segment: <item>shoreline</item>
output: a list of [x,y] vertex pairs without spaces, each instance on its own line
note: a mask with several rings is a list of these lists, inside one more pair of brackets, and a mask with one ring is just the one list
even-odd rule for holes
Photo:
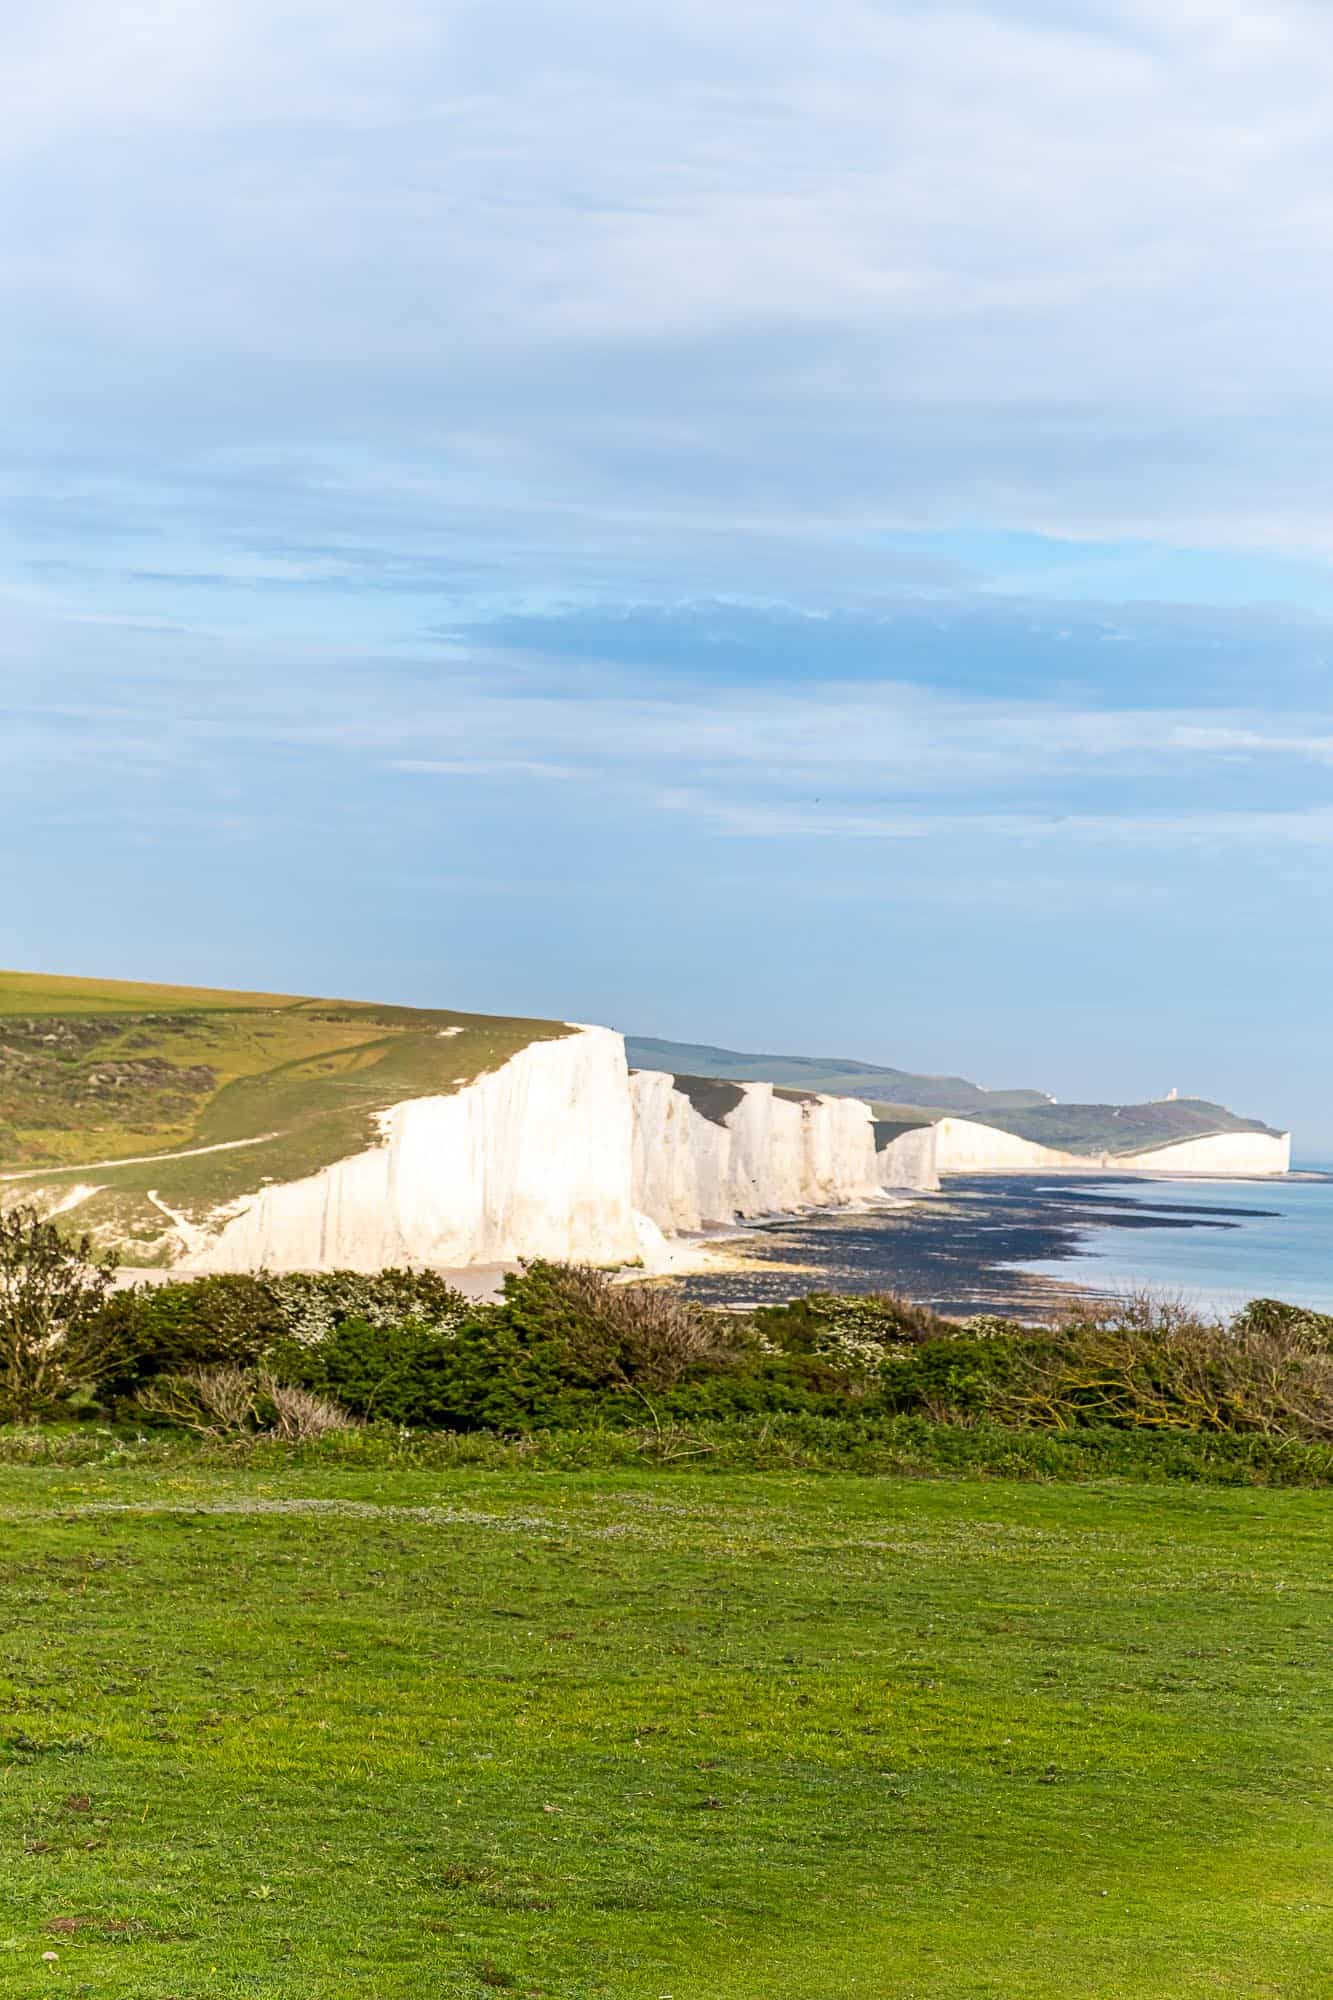
[[[894,1191],[881,1201],[748,1218],[661,1242],[644,1259],[606,1267],[617,1283],[677,1287],[683,1296],[707,1304],[734,1309],[784,1302],[814,1290],[850,1293],[898,1291],[952,1318],[987,1313],[1043,1320],[1078,1303],[1139,1287],[1194,1299],[1203,1310],[1231,1309],[1234,1299],[1270,1294],[1309,1304],[1316,1311],[1332,1277],[1319,1257],[1316,1234],[1305,1237],[1306,1263],[1273,1248],[1272,1235],[1333,1176],[1308,1168],[1280,1178],[1121,1174],[947,1176],[939,1191]],[[517,1262],[438,1268],[438,1275],[478,1303],[499,1297]],[[190,1267],[125,1267],[118,1273],[119,1286],[190,1280]],[[1231,1257],[1239,1274],[1228,1281],[1205,1275],[1219,1257]],[[1282,1204],[1283,1186],[1296,1198],[1293,1206]]]
[[[870,1215],[805,1216],[749,1227],[742,1250],[711,1258],[711,1268],[680,1279],[683,1294],[704,1304],[738,1307],[780,1303],[799,1289],[857,1293],[895,1290],[952,1318],[988,1313],[1043,1320],[1079,1301],[1116,1296],[1135,1286],[1203,1299],[1213,1289],[1201,1274],[1218,1243],[1265,1246],[1264,1232],[1280,1225],[1279,1182],[1127,1173],[1097,1177],[1033,1174],[948,1176],[939,1193],[919,1199],[907,1209]],[[1269,1255],[1267,1269],[1245,1272],[1246,1296],[1277,1295],[1316,1304],[1323,1287],[1322,1265],[1286,1273],[1284,1258]],[[1289,1185],[1308,1191],[1323,1178],[1316,1171]],[[1141,1259],[1146,1268],[1129,1286],[1123,1274]],[[1184,1246],[1184,1233],[1199,1232],[1193,1261]],[[1121,1253],[1111,1261],[1102,1247],[1113,1243]]]

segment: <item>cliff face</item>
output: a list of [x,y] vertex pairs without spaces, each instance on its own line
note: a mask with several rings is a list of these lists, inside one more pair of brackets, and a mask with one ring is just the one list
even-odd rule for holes
[[1145,1171],[1251,1176],[1284,1174],[1290,1171],[1291,1138],[1289,1133],[1229,1132],[1175,1142],[1111,1161],[1111,1165],[1132,1166]]
[[585,1028],[562,1040],[532,1043],[498,1069],[447,1096],[409,1100],[383,1114],[381,1144],[300,1181],[263,1187],[218,1214],[219,1228],[192,1229],[184,1259],[195,1270],[348,1268],[371,1270],[402,1261],[457,1268],[534,1256],[606,1262],[625,1261],[639,1255],[640,1237],[631,1199],[632,1110],[622,1037],[604,1028]]
[[940,1187],[938,1168],[938,1132],[934,1124],[905,1131],[877,1151],[876,1159],[877,1176],[882,1187],[890,1189],[937,1191]]
[[881,1198],[887,1184],[923,1188],[935,1185],[930,1159],[930,1142],[913,1133],[877,1154],[870,1106],[856,1099],[821,1095],[779,1096],[768,1082],[733,1085],[731,1109],[700,1110],[674,1077],[664,1072],[638,1071],[629,1078],[634,1107],[634,1205],[667,1235],[699,1230],[709,1224],[816,1207],[863,1203]]
[[[164,1261],[197,1271],[345,1268],[372,1270],[399,1262],[453,1269],[537,1257],[604,1263],[667,1263],[666,1239],[738,1220],[823,1207],[871,1205],[893,1190],[937,1188],[939,1173],[1127,1170],[1248,1175],[1286,1171],[1289,1141],[1265,1132],[1224,1133],[1112,1159],[1062,1153],[971,1120],[952,1118],[902,1132],[878,1149],[870,1104],[851,1097],[781,1091],[768,1082],[719,1082],[628,1070],[622,1037],[604,1028],[587,1027],[528,1043],[506,1061],[446,1094],[412,1097],[381,1112],[377,1144],[293,1181],[265,1181],[255,1165],[253,1186],[229,1202],[194,1201],[186,1213],[156,1170],[145,1197],[164,1225],[153,1251]],[[55,1182],[46,1191],[25,1177],[23,1190],[48,1200],[56,1213],[94,1202],[103,1190],[91,1182]]]
[[935,1123],[937,1169],[944,1173],[1019,1172],[1043,1168],[1097,1170],[1097,1159],[1063,1152],[972,1120],[947,1117]]

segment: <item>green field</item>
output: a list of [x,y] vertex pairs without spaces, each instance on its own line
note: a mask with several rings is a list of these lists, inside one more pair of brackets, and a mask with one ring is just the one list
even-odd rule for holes
[[1333,1990],[1333,1655],[1326,1496],[1317,1493],[799,1477],[451,1472],[212,1460],[184,1449],[153,1465],[6,1466],[0,1476],[5,1661],[0,1730],[0,1995],[62,1991],[125,2000],[537,1995],[556,2000],[1182,2000],[1194,1995],[1321,1997]]
[[374,1143],[376,1114],[414,1096],[443,1094],[498,1066],[534,1040],[568,1033],[561,1023],[357,1002],[67,979],[0,971],[0,1196],[50,1187],[59,1192],[94,1178],[99,1192],[77,1209],[79,1223],[152,1262],[164,1228],[164,1214],[147,1199],[150,1189],[184,1214],[202,1216],[218,1204],[252,1191],[265,1177],[284,1182],[313,1172]]

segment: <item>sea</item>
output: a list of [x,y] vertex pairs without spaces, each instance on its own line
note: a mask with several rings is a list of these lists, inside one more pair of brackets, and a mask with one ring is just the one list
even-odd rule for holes
[[1206,1180],[1138,1176],[950,1175],[940,1192],[903,1207],[855,1214],[841,1210],[752,1225],[727,1242],[723,1254],[730,1268],[694,1275],[682,1283],[688,1295],[710,1304],[775,1303],[816,1289],[844,1292],[898,1291],[953,1315],[997,1310],[1037,1319],[1061,1310],[1074,1291],[1110,1295],[1143,1288],[1224,1317],[1255,1297],[1274,1297],[1333,1314],[1333,1163],[1272,1180]]

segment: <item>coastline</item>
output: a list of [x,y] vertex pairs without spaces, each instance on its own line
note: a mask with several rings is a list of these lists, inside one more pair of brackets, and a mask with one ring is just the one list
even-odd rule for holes
[[[897,1290],[952,1317],[988,1312],[1044,1319],[1077,1302],[1143,1287],[1186,1298],[1204,1310],[1224,1311],[1254,1295],[1282,1296],[1318,1310],[1333,1280],[1326,1248],[1333,1181],[1311,1173],[1282,1182],[1131,1175],[1010,1175],[948,1176],[941,1190],[894,1211],[805,1215],[749,1225],[680,1280],[682,1292],[702,1303],[738,1306],[780,1302],[796,1290],[859,1292]],[[1212,1284],[1204,1274],[1217,1258],[1229,1259],[1241,1275],[1234,1285]],[[1295,1228],[1289,1210],[1308,1210],[1308,1227]]]
[[[1333,1221],[1333,1175],[1308,1166],[1278,1181],[1218,1181],[1197,1175],[948,1175],[938,1192],[894,1190],[881,1201],[761,1216],[658,1241],[645,1258],[608,1266],[619,1283],[667,1286],[700,1303],[739,1310],[783,1302],[800,1293],[898,1291],[951,1317],[991,1312],[1040,1322],[1084,1301],[1142,1288],[1185,1299],[1204,1310],[1226,1313],[1253,1296],[1271,1295],[1333,1312],[1333,1263],[1326,1250]],[[439,1275],[478,1302],[495,1301],[516,1261],[439,1268]],[[194,1275],[186,1266],[122,1269],[120,1284],[169,1282]],[[1286,1242],[1274,1237],[1304,1205],[1309,1225]],[[1207,1277],[1210,1261],[1233,1267],[1229,1283]],[[1267,1245],[1267,1267],[1245,1262],[1253,1246],[1262,1253]]]

